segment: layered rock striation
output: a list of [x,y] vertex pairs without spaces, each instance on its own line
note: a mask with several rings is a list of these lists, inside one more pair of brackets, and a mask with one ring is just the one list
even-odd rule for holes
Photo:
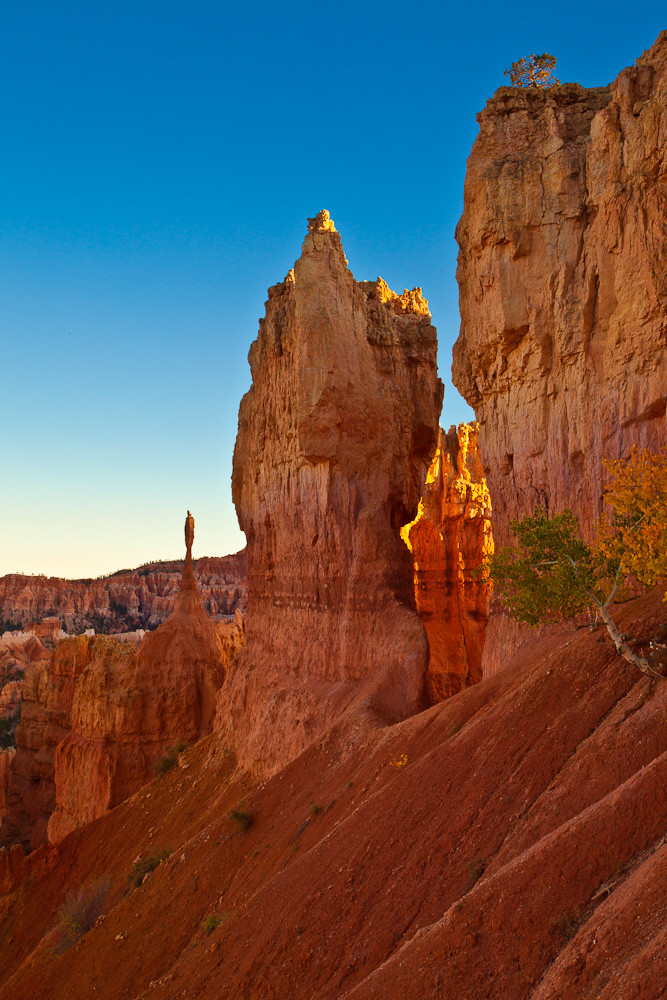
[[[156,626],[165,621],[174,610],[180,587],[183,562],[176,560],[170,562],[152,563],[133,570],[121,571],[100,580],[71,580],[14,574],[0,578],[0,621],[17,627],[54,614],[62,621],[66,631],[82,631],[91,627],[103,633]],[[210,615],[231,615],[243,604],[245,596],[245,555],[243,551],[224,557],[203,557],[193,561],[193,571],[202,595],[205,609]]]
[[428,466],[435,451],[442,390],[436,371],[436,333],[420,288],[397,295],[381,280],[357,283],[349,271],[339,235],[326,211],[310,222],[301,257],[283,283],[270,288],[266,314],[249,355],[253,384],[241,403],[233,472],[233,495],[241,528],[246,532],[248,568],[246,642],[221,691],[217,725],[233,740],[241,764],[259,773],[272,773],[293,757],[349,704],[365,693],[369,708],[395,719],[424,705],[428,642],[414,605],[411,558],[400,538],[400,527],[414,517]]
[[480,425],[480,446],[494,502],[494,534],[498,543],[508,542],[510,518],[526,514],[540,502],[554,512],[571,506],[589,537],[600,511],[605,479],[603,459],[627,456],[632,445],[656,449],[666,442],[667,351],[667,31],[650,49],[608,87],[587,90],[573,83],[545,90],[501,87],[478,116],[480,131],[467,164],[463,215],[458,226],[461,333],[454,349],[453,380],[474,410]]
[[479,454],[477,424],[461,424],[446,432],[441,428],[436,454],[428,472],[417,518],[402,529],[402,535],[413,555],[416,605],[428,635],[430,650],[428,673],[429,694],[433,702],[438,702],[479,681],[482,676],[482,658],[489,612],[490,586],[482,574],[484,562],[493,553],[492,506]]

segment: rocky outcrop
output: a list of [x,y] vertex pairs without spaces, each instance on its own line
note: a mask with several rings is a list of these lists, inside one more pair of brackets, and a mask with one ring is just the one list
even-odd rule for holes
[[1,824],[7,811],[7,798],[9,786],[10,772],[10,768],[12,760],[15,754],[15,748],[10,748],[6,749],[0,749],[0,824]]
[[167,746],[180,739],[193,743],[212,730],[217,693],[227,668],[243,642],[243,631],[236,622],[213,623],[204,609],[190,559],[186,560],[173,614],[157,630],[147,633],[137,651],[134,644],[102,635],[61,640],[49,662],[39,662],[26,676],[21,724],[17,731],[17,752],[11,768],[7,815],[1,831],[1,844],[20,843],[31,850],[48,840],[55,841],[115,806],[153,777],[155,762]]
[[222,624],[225,650],[213,622],[204,610],[188,554],[184,567],[181,586],[172,614],[156,631],[147,633],[137,652],[131,644],[98,637],[94,658],[78,682],[72,704],[70,734],[58,745],[55,756],[56,807],[48,823],[48,839],[55,842],[77,827],[116,806],[154,776],[156,761],[168,746],[180,739],[191,744],[212,731],[217,695],[230,661],[238,650],[236,623]]
[[428,466],[435,451],[442,390],[436,371],[436,334],[420,289],[394,294],[383,281],[356,282],[348,269],[339,235],[326,211],[310,222],[301,257],[283,283],[270,288],[265,317],[249,355],[253,384],[241,403],[233,470],[233,495],[241,528],[246,532],[248,565],[247,642],[221,691],[217,726],[233,741],[241,764],[259,773],[272,773],[293,757],[354,699],[366,695],[367,704],[385,717],[400,718],[424,704],[428,643],[414,605],[411,558],[399,535],[400,527],[414,517]]
[[489,611],[490,587],[480,574],[485,560],[493,551],[490,497],[479,456],[477,424],[461,424],[446,432],[441,429],[436,454],[428,473],[417,518],[402,529],[402,535],[413,555],[416,604],[419,614],[426,628],[430,649],[428,680],[431,701],[438,702],[479,681],[482,676],[482,657]]
[[[174,610],[180,586],[183,561],[173,561],[147,564],[135,570],[124,570],[99,580],[70,580],[13,574],[0,578],[0,620],[17,627],[53,614],[62,620],[66,632],[80,632],[91,627],[104,633],[156,626],[165,621]],[[193,561],[193,570],[202,595],[205,610],[211,615],[231,615],[243,603],[245,595],[245,555],[243,551],[224,557],[204,557]]]
[[0,719],[7,719],[13,715],[18,709],[21,703],[22,697],[22,689],[23,685],[21,680],[12,680],[3,685],[0,691]]
[[7,801],[7,813],[0,829],[0,845],[18,843],[28,850],[46,842],[48,820],[55,806],[54,760],[56,747],[69,733],[71,708],[76,684],[82,672],[91,659],[98,638],[92,639],[81,636],[59,642],[50,660],[37,662],[27,670],[23,690],[21,721],[16,733],[17,750],[12,762]]
[[26,669],[32,664],[40,660],[49,658],[49,653],[37,638],[30,636],[22,640],[0,640],[0,721],[3,725],[0,737],[6,746],[14,737],[19,718],[25,674]]
[[587,90],[573,83],[545,90],[502,87],[479,115],[480,132],[468,161],[463,214],[458,227],[461,333],[454,349],[453,381],[474,408],[480,427],[480,445],[494,503],[494,537],[507,544],[510,518],[523,515],[540,502],[554,512],[570,506],[579,516],[587,535],[600,512],[604,483],[603,458],[626,456],[632,444],[656,449],[666,441],[667,359],[667,31],[661,34],[653,47],[609,87]]

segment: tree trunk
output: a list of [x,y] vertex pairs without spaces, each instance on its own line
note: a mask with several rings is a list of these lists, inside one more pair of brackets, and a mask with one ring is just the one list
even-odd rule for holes
[[661,676],[651,666],[647,659],[634,653],[622,637],[606,606],[600,602],[597,598],[593,597],[593,601],[601,616],[618,653],[627,661],[644,673],[651,676]]

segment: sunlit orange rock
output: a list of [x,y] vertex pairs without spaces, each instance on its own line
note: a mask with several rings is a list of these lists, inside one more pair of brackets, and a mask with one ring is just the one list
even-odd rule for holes
[[437,702],[480,680],[482,675],[482,657],[489,611],[490,587],[479,574],[485,560],[492,552],[491,500],[482,469],[477,440],[478,425],[463,423],[446,433],[441,428],[437,451],[428,473],[417,518],[402,529],[402,534],[413,555],[417,609],[428,633],[430,649],[428,672],[429,691],[432,701]]
[[579,517],[587,536],[600,513],[604,484],[603,458],[626,456],[632,443],[654,449],[666,442],[667,356],[667,227],[664,220],[667,195],[667,33],[663,31],[654,45],[608,87],[587,90],[574,83],[548,89],[501,87],[478,116],[480,131],[468,160],[462,217],[458,226],[461,333],[454,349],[453,380],[477,414],[480,428],[480,447],[494,503],[494,533],[497,543],[507,544],[510,518],[524,515],[541,502],[554,512],[570,506]]
[[368,706],[387,717],[400,718],[425,704],[425,677],[429,651],[425,633],[415,608],[410,554],[400,539],[399,528],[415,515],[425,476],[436,446],[442,388],[436,373],[436,334],[420,289],[394,294],[382,280],[357,283],[349,271],[339,235],[326,211],[310,222],[301,257],[283,283],[270,288],[266,314],[249,354],[253,383],[241,404],[233,474],[233,498],[247,540],[248,596],[245,623],[247,642],[221,690],[217,725],[233,743],[242,765],[261,773],[272,773],[296,755],[354,700],[366,694]]
[[[569,507],[579,516],[584,536],[590,539],[601,510],[605,481],[604,458],[627,457],[632,444],[656,450],[667,441],[666,407],[667,393],[667,227],[664,220],[667,197],[667,33],[663,31],[653,46],[609,86],[587,90],[574,83],[548,89],[501,87],[478,116],[480,131],[468,160],[463,214],[458,227],[461,332],[454,348],[453,379],[479,419],[480,449],[494,505],[495,544],[508,544],[511,518],[524,516],[540,504],[555,513]],[[527,633],[493,613],[487,635],[484,670],[497,670]]]

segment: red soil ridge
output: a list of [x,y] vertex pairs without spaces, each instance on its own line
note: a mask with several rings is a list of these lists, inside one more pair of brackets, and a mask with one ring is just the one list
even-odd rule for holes
[[[658,1000],[667,990],[667,792],[667,684],[646,679],[617,658],[603,631],[560,631],[533,640],[499,673],[420,714],[386,727],[362,704],[263,786],[237,774],[233,755],[214,733],[186,752],[183,770],[157,779],[115,810],[60,842],[24,858],[13,852],[2,857],[0,919],[6,932],[0,951],[1,1000],[200,998],[426,1000],[458,995],[469,1000],[598,1000]],[[111,913],[61,957],[51,957],[48,942],[65,892],[106,874],[114,880]],[[621,626],[647,640],[667,618],[662,588],[621,608]],[[151,845],[174,848],[171,855],[142,886],[125,895],[132,862]],[[227,815],[233,806],[252,815],[253,823],[245,833]],[[208,934],[201,921],[215,913],[221,925]]]

